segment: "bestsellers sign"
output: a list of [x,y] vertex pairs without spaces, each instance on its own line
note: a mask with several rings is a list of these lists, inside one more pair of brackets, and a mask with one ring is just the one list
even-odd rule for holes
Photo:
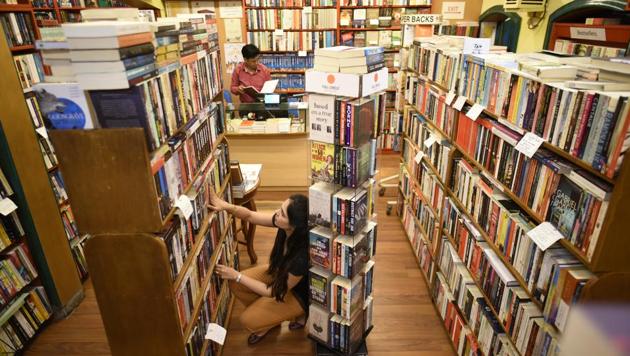
[[606,41],[606,30],[603,28],[594,28],[574,27],[570,27],[570,32],[572,40],[573,39],[593,40],[600,41]]
[[404,13],[401,17],[401,24],[406,25],[432,25],[441,24],[442,20],[442,16],[437,14],[410,14],[406,15]]

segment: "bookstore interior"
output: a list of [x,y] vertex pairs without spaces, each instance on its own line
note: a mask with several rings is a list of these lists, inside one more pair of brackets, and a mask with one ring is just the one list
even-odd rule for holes
[[630,144],[630,0],[208,0],[0,0],[0,65],[5,73],[0,83],[0,337],[1,355],[416,355],[533,356],[630,355],[630,162],[623,161]]

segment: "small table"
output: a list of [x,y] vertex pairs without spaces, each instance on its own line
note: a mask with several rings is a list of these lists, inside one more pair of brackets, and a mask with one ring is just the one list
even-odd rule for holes
[[[239,164],[240,169],[243,179],[240,185],[233,186],[234,204],[242,206],[256,212],[256,206],[254,198],[260,185],[260,173],[262,169],[262,164]],[[249,223],[245,220],[241,220],[240,227],[235,233],[242,231],[246,241],[237,240],[239,244],[246,245],[251,264],[256,264],[257,260],[257,256],[253,247],[256,225]]]

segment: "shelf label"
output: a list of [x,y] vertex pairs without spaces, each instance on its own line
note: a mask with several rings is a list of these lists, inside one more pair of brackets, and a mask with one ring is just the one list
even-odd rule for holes
[[0,213],[5,216],[9,215],[11,213],[17,209],[17,205],[9,198],[5,198],[1,200],[0,201]]
[[312,13],[313,11],[312,7],[310,6],[306,6],[304,7],[303,8],[303,13]]
[[438,137],[432,134],[431,134],[428,139],[427,138],[424,142],[424,146],[428,148],[431,148],[432,144],[433,145],[436,141],[437,143]]
[[418,164],[419,164],[423,157],[424,157],[425,153],[422,151],[418,151],[418,152],[415,157],[414,159],[417,165]]
[[456,96],[454,92],[451,91],[446,95],[445,102],[447,105],[451,105]]
[[194,209],[190,200],[188,196],[184,195],[180,195],[178,199],[177,199],[175,203],[175,207],[177,207],[181,213],[185,218],[185,219],[189,219],[192,216]]
[[40,136],[46,139],[48,139],[48,136],[47,131],[45,126],[43,126],[36,129],[35,130]]
[[369,22],[370,25],[374,26],[378,26],[379,24],[379,20],[377,19],[370,19]]
[[597,28],[575,27],[570,27],[570,34],[572,39],[578,39],[600,41],[606,41],[606,28]]
[[453,105],[453,109],[454,108],[459,111],[461,111],[463,107],[467,100],[468,99],[464,96],[459,96]]
[[402,14],[400,22],[403,25],[438,25],[442,23],[442,15],[436,14]]
[[283,36],[284,34],[284,33],[283,29],[275,29],[274,32],[274,36]]
[[491,38],[474,38],[466,37],[464,40],[463,54],[484,54],[489,52],[491,44]]
[[476,121],[479,116],[484,109],[485,108],[481,105],[477,103],[475,103],[468,111],[466,114],[467,118],[468,117],[474,121]]
[[533,229],[526,233],[536,244],[543,252],[556,242],[563,238],[563,235],[549,222],[545,221]]
[[306,57],[307,55],[307,51],[303,50],[299,50],[301,51],[298,51],[298,56],[301,57]]
[[518,151],[530,158],[535,154],[544,141],[542,138],[530,132],[527,132],[515,147]]
[[215,323],[209,323],[207,327],[207,333],[206,331],[205,339],[213,341],[223,345],[226,337],[227,332],[226,329],[219,325]]

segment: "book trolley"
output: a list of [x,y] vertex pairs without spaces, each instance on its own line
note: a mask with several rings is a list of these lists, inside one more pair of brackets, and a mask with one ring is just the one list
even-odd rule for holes
[[[377,126],[384,113],[384,106],[387,69],[362,75],[306,71],[306,90],[309,94],[309,106],[311,153],[311,176],[313,185],[309,189],[309,222],[315,227],[311,228],[309,250],[312,267],[309,274],[310,302],[308,329],[317,355],[367,355],[365,339],[372,330],[372,283],[374,275],[374,255],[376,251],[377,224],[374,209],[376,186],[374,182]],[[353,87],[346,91],[330,83],[352,83]]]

